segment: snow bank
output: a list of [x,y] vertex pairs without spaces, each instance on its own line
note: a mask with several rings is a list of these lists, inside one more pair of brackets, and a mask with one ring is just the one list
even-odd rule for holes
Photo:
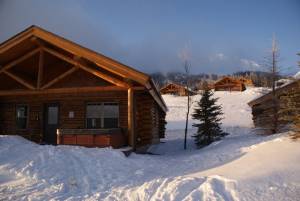
[[152,149],[161,155],[132,155],[127,159],[119,151],[108,149],[95,149],[78,147],[58,146],[44,146],[35,144],[15,136],[1,136],[0,141],[0,200],[66,200],[186,200],[294,200],[300,195],[300,142],[289,140],[288,133],[265,137],[258,136],[250,133],[241,135],[237,129],[234,134],[201,150],[190,149],[186,151],[172,150],[163,146],[170,142],[173,146],[182,147],[182,140],[173,142],[173,139],[179,139],[182,134],[182,130],[172,131],[173,138],[168,139],[165,144],[158,145]]
[[235,188],[235,182],[219,176],[215,175],[216,176],[202,177],[204,178],[190,177],[180,177],[164,179],[159,179],[149,182],[145,183],[141,186],[134,188],[129,189],[123,188],[115,190],[112,194],[105,199],[109,200],[118,200],[120,197],[123,200],[166,200],[164,201],[173,200],[183,201],[202,200],[227,200],[238,201],[239,199],[236,193]]
[[[95,189],[107,191],[112,185],[119,184],[127,179],[127,174],[133,171],[133,165],[121,152],[111,149],[90,149],[82,147],[58,146],[46,146],[38,145],[16,136],[1,136],[0,141],[0,162],[0,170],[5,170],[17,177],[24,177],[31,182],[37,182],[41,185],[46,187],[49,186],[57,188],[54,192],[61,192],[71,193],[72,195],[77,193],[77,189],[80,189],[80,194],[89,192]],[[123,172],[115,177],[114,172]],[[118,166],[121,162],[122,166]]]
[[[56,199],[61,200],[65,199],[78,200],[86,199],[87,200],[192,200],[202,198],[205,200],[238,200],[234,187],[235,182],[216,175],[201,178],[180,176],[190,172],[193,169],[197,170],[200,166],[194,163],[194,167],[176,163],[183,160],[184,155],[178,157],[162,156],[143,156],[134,154],[127,159],[121,152],[110,149],[102,149],[66,146],[45,146],[35,144],[17,136],[0,136],[0,200],[8,200],[31,199],[35,200]],[[198,157],[195,153],[191,155],[186,155],[186,160],[190,161],[194,160]],[[200,155],[200,159],[208,155]]]

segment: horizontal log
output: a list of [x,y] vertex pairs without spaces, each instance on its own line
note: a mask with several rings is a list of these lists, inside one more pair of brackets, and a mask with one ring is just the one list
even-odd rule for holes
[[[92,92],[111,91],[124,91],[128,90],[122,87],[114,86],[104,86],[102,87],[90,87],[70,88],[62,88],[38,90],[16,90],[4,91],[0,91],[0,96],[19,95],[35,95],[46,94],[65,93],[75,93]],[[137,90],[141,90],[141,88],[139,87],[135,87],[132,89]],[[85,96],[84,94],[81,96]]]

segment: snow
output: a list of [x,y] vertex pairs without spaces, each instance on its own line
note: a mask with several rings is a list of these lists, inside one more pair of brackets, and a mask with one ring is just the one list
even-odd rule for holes
[[[250,90],[240,92],[217,91],[214,96],[220,99],[218,103],[222,105],[223,109],[224,115],[223,125],[227,127],[233,126],[246,127],[248,128],[253,126],[252,123],[251,108],[246,105],[249,101],[256,98],[260,95],[264,93],[263,88],[250,88]],[[164,95],[163,97],[167,104],[169,111],[166,118],[167,122],[168,122],[167,127],[169,129],[180,129],[184,128],[185,122],[184,120],[187,109],[186,105],[187,97],[180,97],[172,95]],[[201,95],[196,95],[191,97],[192,103],[192,108],[196,107],[196,102],[200,100]],[[191,129],[194,121],[193,119],[189,125]],[[191,111],[189,119],[191,119],[191,115],[193,111],[192,109]]]
[[[133,154],[126,158],[120,150],[66,146],[60,146],[38,145],[16,136],[0,136],[0,200],[141,200],[271,200],[297,200],[300,196],[300,142],[291,140],[288,133],[283,133],[270,136],[260,136],[255,134],[255,129],[252,128],[251,111],[246,103],[260,95],[261,89],[253,88],[242,92],[216,92],[215,96],[220,98],[219,103],[223,105],[224,115],[222,128],[231,135],[200,150],[195,149],[192,136],[195,132],[190,123],[187,150],[183,151],[183,133],[185,113],[186,97],[163,96],[169,108],[167,116],[168,121],[166,138],[163,143],[154,146],[149,150],[156,155],[141,155]],[[192,98],[194,102],[199,99],[201,95],[197,95]]]
[[296,79],[300,79],[300,71],[298,72],[294,75],[295,80]]

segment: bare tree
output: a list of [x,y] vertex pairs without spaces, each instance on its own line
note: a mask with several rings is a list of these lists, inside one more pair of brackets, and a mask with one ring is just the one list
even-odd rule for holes
[[279,59],[280,57],[278,45],[276,40],[275,35],[273,35],[272,44],[272,48],[270,53],[271,54],[267,56],[265,62],[266,62],[265,67],[266,65],[267,70],[271,76],[271,79],[269,85],[271,87],[272,93],[271,91],[272,97],[272,104],[271,106],[272,112],[271,123],[272,121],[271,129],[272,133],[276,133],[278,130],[278,110],[279,104],[278,106],[278,101],[276,93],[276,82],[279,76]]
[[192,104],[190,90],[191,80],[190,71],[191,65],[190,61],[191,55],[189,49],[189,43],[187,43],[183,49],[179,52],[179,58],[183,61],[183,65],[185,76],[185,87],[187,91],[187,109],[185,125],[184,138],[184,148],[186,151],[187,147],[187,137],[189,118],[190,108]]
[[190,89],[190,78],[189,73],[190,75],[190,69],[191,65],[189,61],[187,60],[185,60],[184,63],[184,69],[186,76],[186,87],[185,85],[187,92],[187,106],[186,121],[185,125],[184,142],[184,148],[186,151],[187,147],[187,134],[188,128],[189,116],[191,104],[190,92],[189,87]]

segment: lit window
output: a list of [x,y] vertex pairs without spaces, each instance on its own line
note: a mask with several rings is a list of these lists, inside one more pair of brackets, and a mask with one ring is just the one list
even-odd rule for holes
[[86,110],[86,116],[87,128],[118,128],[119,126],[119,107],[118,103],[98,103],[96,104],[88,104]]
[[28,112],[28,107],[25,105],[18,105],[16,108],[16,121],[17,129],[25,129],[27,128]]

